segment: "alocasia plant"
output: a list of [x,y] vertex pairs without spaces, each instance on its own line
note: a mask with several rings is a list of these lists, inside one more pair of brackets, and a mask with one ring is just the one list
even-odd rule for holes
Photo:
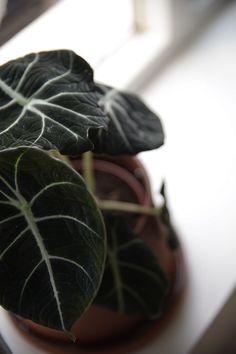
[[[0,303],[5,309],[43,325],[69,333],[74,322],[93,302],[126,313],[142,313],[150,317],[157,316],[168,289],[168,283],[164,273],[151,251],[142,240],[119,215],[107,212],[103,217],[102,210],[112,208],[108,201],[98,201],[92,184],[94,176],[91,166],[91,152],[108,155],[132,154],[159,147],[163,144],[164,136],[160,120],[137,96],[110,88],[93,80],[93,72],[88,63],[71,51],[60,50],[33,54],[11,61],[0,67],[0,289]],[[85,162],[85,181],[66,161],[64,155],[75,156],[81,155]],[[113,209],[156,214],[155,208],[117,202]]]

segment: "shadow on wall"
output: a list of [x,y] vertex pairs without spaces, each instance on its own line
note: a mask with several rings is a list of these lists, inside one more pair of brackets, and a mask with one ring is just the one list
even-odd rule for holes
[[0,0],[0,45],[4,44],[7,41],[12,37],[18,32],[39,16],[51,6],[59,0]]
[[220,354],[224,353],[231,354],[236,354],[236,290],[234,290],[229,299],[219,314],[210,326],[205,334],[197,344],[193,350],[190,354]]

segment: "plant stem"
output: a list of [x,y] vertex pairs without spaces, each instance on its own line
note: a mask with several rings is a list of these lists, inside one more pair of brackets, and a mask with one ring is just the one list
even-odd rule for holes
[[98,200],[97,203],[101,210],[110,210],[117,211],[134,213],[150,215],[155,216],[160,214],[161,210],[161,208],[152,207],[148,206],[131,203],[118,201],[102,200]]
[[68,156],[60,154],[60,152],[56,150],[52,150],[48,153],[52,156],[64,162],[68,165],[70,166],[72,165],[70,160]]
[[[97,201],[98,207],[102,210],[118,211],[123,212],[142,214],[146,215],[155,216],[160,215],[162,208],[158,208],[149,206],[126,202],[109,200],[102,200],[98,199]],[[93,153],[89,151],[82,155],[82,167],[83,175],[89,190],[92,194],[95,194],[95,179],[93,167]],[[58,151],[53,150],[49,153],[54,157],[60,159],[66,163],[71,166],[71,163],[68,157],[60,154]]]
[[86,182],[88,188],[91,193],[94,194],[95,192],[95,180],[93,168],[93,156],[92,152],[88,151],[82,155],[82,169],[84,178]]

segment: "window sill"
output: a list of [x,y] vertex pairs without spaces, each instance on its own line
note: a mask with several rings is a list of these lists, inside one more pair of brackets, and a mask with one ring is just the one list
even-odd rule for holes
[[60,1],[18,33],[6,43],[0,47],[0,65],[8,61],[27,54],[33,52],[63,48],[67,48],[73,50],[87,60],[95,70],[95,76],[97,80],[119,88],[126,88],[132,85],[137,79],[144,78],[152,63],[160,60],[167,51],[170,43],[170,39],[168,35],[158,37],[156,33],[149,32],[145,33],[134,33],[130,30],[126,37],[124,36],[118,41],[116,49],[113,41],[113,33],[109,34],[106,45],[110,49],[101,56],[101,45],[96,41],[97,37],[93,38],[94,34],[86,34],[86,42],[84,39],[84,34],[72,35],[79,32],[75,19],[75,13],[78,13],[77,2],[68,0],[66,1]]
[[95,68],[95,78],[97,81],[101,81],[109,85],[119,88],[129,88],[139,83],[146,78],[155,63],[155,70],[162,61],[166,56],[169,51],[170,45],[170,38],[167,36],[157,36],[156,33],[148,32],[144,33],[135,33],[124,45]]

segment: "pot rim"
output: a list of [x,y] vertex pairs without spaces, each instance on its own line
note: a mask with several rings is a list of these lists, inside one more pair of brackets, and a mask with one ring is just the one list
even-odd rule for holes
[[[128,336],[123,336],[123,339],[119,336],[112,341],[110,340],[101,344],[93,344],[89,346],[79,343],[74,344],[62,341],[58,341],[58,345],[54,339],[53,341],[33,332],[33,330],[27,329],[20,319],[9,314],[10,319],[19,332],[25,336],[29,341],[49,353],[62,354],[66,353],[71,354],[114,354],[127,353],[143,346],[161,334],[172,317],[178,306],[182,297],[179,296],[183,291],[186,284],[186,277],[184,261],[181,246],[173,252],[173,261],[175,265],[175,270],[173,286],[169,295],[166,300],[162,317],[156,321],[150,321],[142,323]],[[146,172],[144,168],[137,158],[133,158],[137,167],[142,169],[143,173],[141,180],[143,188],[146,187],[150,202],[152,202],[151,198],[149,181]],[[109,163],[115,163],[109,159]],[[74,159],[73,164],[77,164]],[[99,166],[99,161],[95,163]]]
[[[106,173],[115,176],[128,186],[133,192],[136,196],[138,204],[148,206],[154,206],[151,195],[151,190],[149,180],[146,171],[144,167],[137,157],[133,156],[121,156],[117,157],[103,156],[99,156],[95,155],[93,162],[94,169],[100,172]],[[138,216],[137,222],[133,230],[138,233],[140,233],[145,224],[148,216],[143,214]],[[76,171],[81,173],[82,167],[82,159],[72,159],[72,166]]]
[[12,324],[19,334],[23,335],[24,339],[28,341],[33,345],[45,351],[49,354],[118,354],[122,353],[123,354],[129,353],[141,348],[157,339],[165,330],[168,324],[174,316],[183,301],[183,296],[178,296],[185,291],[186,285],[186,269],[183,254],[181,248],[179,248],[174,252],[175,268],[175,282],[170,295],[167,299],[164,308],[165,309],[161,318],[154,321],[145,321],[139,325],[134,332],[122,337],[120,336],[114,340],[99,344],[86,345],[78,342],[74,343],[51,340],[33,332],[16,316],[8,312],[7,315]]

